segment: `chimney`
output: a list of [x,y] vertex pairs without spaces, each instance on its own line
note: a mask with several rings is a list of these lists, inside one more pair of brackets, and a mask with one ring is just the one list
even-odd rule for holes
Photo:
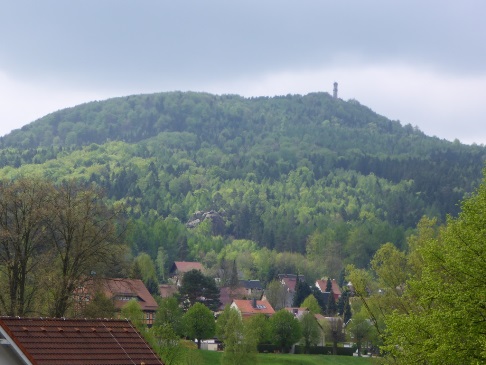
[[252,300],[252,306],[253,308],[257,308],[257,300],[258,299],[254,298]]

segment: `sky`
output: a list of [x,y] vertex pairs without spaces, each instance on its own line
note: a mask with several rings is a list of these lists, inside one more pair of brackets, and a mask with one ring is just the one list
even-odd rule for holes
[[120,96],[168,91],[202,91],[217,94],[237,94],[248,97],[331,92],[335,81],[339,83],[339,97],[345,100],[354,99],[381,115],[417,127],[427,135],[470,144],[486,144],[486,2],[482,0],[413,0],[401,1],[379,0],[298,0],[174,0],[17,0],[1,2],[0,11],[0,137],[52,112],[91,101]]

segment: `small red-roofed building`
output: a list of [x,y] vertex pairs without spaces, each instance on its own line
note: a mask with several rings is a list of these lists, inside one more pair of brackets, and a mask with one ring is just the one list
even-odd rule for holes
[[102,365],[131,365],[135,364],[158,365],[164,364],[134,326],[127,320],[89,319],[65,319],[5,317],[0,317],[0,364],[25,365],[54,365],[58,364],[81,365],[93,364]]
[[[340,298],[342,293],[336,280],[332,278],[331,282],[332,286],[332,290],[334,297],[335,301],[337,302],[339,298]],[[323,293],[327,292],[326,291],[327,283],[327,278],[326,280],[320,279],[322,280],[316,280],[316,287]]]
[[169,276],[174,284],[180,286],[182,277],[185,273],[194,270],[198,270],[202,272],[204,271],[203,265],[199,262],[191,262],[179,261],[175,261],[171,267],[169,271]]
[[243,319],[261,313],[269,317],[273,315],[275,312],[273,308],[269,302],[265,300],[258,300],[254,299],[248,300],[240,300],[234,299],[230,307],[238,310]]

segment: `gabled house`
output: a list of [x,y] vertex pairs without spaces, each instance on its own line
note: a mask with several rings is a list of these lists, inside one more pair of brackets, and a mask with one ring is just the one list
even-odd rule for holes
[[[336,280],[332,279],[331,281],[332,289],[331,289],[333,293],[335,301],[337,302],[341,296],[342,293],[340,288]],[[320,279],[322,280],[317,280],[315,285],[322,293],[326,293],[327,282],[327,278],[326,280]]]
[[105,365],[131,365],[135,364],[156,365],[163,365],[163,361],[157,356],[148,344],[130,322],[126,320],[89,319],[61,319],[0,317],[0,364],[25,365],[50,365],[59,364],[82,365],[90,364]]
[[285,301],[285,306],[288,307],[292,306],[295,293],[295,292],[297,281],[305,281],[305,277],[303,275],[287,274],[279,274],[278,279],[282,285],[286,288],[287,293],[287,297]]
[[202,272],[205,270],[202,264],[198,262],[175,261],[171,267],[169,271],[169,277],[173,283],[179,286],[181,285],[181,280],[183,275],[187,272],[194,270],[198,270]]
[[261,313],[267,316],[272,316],[275,312],[273,308],[269,302],[265,300],[260,300],[253,299],[249,300],[234,300],[230,307],[238,310],[242,318],[250,317],[257,314]]
[[136,300],[144,313],[145,317],[145,324],[151,326],[153,322],[155,313],[159,306],[142,281],[138,279],[112,278],[97,278],[87,282],[85,286],[77,291],[78,303],[86,305],[98,290],[108,298],[112,300],[118,312],[130,300]]
[[261,298],[261,297],[263,293],[263,288],[261,284],[260,280],[239,280],[239,285],[245,289],[246,293],[246,298],[257,298],[257,299]]

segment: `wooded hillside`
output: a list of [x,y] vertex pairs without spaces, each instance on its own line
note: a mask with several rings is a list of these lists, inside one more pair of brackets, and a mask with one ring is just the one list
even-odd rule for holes
[[[20,175],[39,175],[57,181],[72,177],[101,186],[111,201],[125,203],[133,228],[128,238],[134,254],[146,251],[154,260],[162,248],[165,262],[177,259],[196,259],[210,263],[223,255],[229,257],[239,250],[233,240],[248,240],[249,254],[265,248],[279,252],[287,251],[306,255],[307,259],[327,257],[320,270],[335,273],[347,262],[364,268],[377,248],[389,241],[403,248],[407,236],[423,215],[443,220],[447,214],[457,215],[459,201],[480,182],[486,154],[486,147],[464,145],[427,136],[418,129],[381,116],[354,100],[344,101],[323,93],[275,97],[245,98],[235,95],[171,92],[124,97],[88,103],[50,114],[0,139],[0,179],[11,178]],[[217,217],[189,230],[185,225],[197,211],[214,211]],[[248,264],[248,274],[266,279],[273,273],[257,271],[253,262]]]

